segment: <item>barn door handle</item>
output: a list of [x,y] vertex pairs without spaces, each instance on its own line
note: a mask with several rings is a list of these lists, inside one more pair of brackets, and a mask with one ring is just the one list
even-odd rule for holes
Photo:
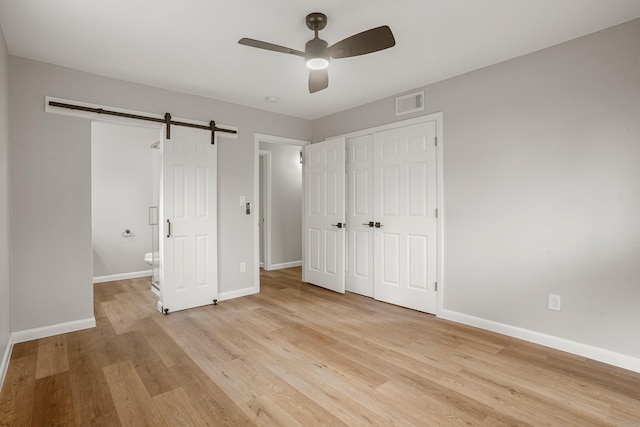
[[375,222],[374,226],[376,227],[374,228],[380,228],[384,226],[379,222]]
[[367,223],[363,223],[362,225],[367,226],[371,228],[375,227],[374,226],[374,222],[372,221],[371,221]]
[[168,225],[168,230],[166,238],[167,236],[167,238],[171,237],[171,223],[169,219],[166,220],[166,221]]
[[343,224],[342,222],[338,222],[337,224],[331,224],[331,226],[334,226],[338,228],[342,228],[346,227],[346,223]]

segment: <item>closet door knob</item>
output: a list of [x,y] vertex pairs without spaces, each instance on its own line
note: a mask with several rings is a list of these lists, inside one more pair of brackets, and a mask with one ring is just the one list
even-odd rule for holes
[[341,222],[336,223],[338,224],[332,224],[330,225],[334,226],[338,228],[341,228],[346,227],[346,223],[344,224]]
[[168,225],[168,230],[166,238],[167,236],[167,238],[171,237],[171,223],[169,219],[166,220],[166,221]]
[[384,226],[379,222],[375,222],[374,226],[376,227],[374,228],[380,228]]
[[374,222],[372,221],[371,221],[367,223],[363,223],[362,225],[367,226],[371,228],[375,227],[374,226]]

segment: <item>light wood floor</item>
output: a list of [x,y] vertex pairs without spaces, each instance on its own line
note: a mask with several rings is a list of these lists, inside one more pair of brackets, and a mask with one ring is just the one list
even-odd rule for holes
[[128,280],[95,285],[96,328],[15,345],[0,399],[0,425],[20,426],[71,425],[137,426],[220,425],[332,426],[543,425],[640,425],[640,375],[567,354],[382,303],[353,294],[340,295],[300,282],[300,268],[264,273],[261,294],[164,316],[155,310],[155,299],[146,280]]

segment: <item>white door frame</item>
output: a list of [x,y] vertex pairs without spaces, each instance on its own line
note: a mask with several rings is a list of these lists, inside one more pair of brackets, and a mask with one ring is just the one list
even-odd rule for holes
[[325,138],[325,140],[341,137],[349,138],[356,137],[378,132],[407,126],[420,123],[432,121],[436,121],[436,136],[437,140],[436,155],[436,174],[437,186],[436,184],[438,213],[437,236],[437,299],[436,316],[439,316],[443,309],[443,302],[445,287],[443,272],[444,272],[444,178],[443,167],[444,163],[443,152],[444,141],[443,134],[443,112],[436,113],[383,125]]
[[[263,174],[259,178],[259,186],[262,186],[264,206],[262,206],[264,218],[263,228],[261,232],[260,225],[261,220],[260,217],[258,223],[259,229],[259,239],[260,237],[260,231],[263,236],[263,240],[262,244],[263,248],[264,262],[263,269],[267,271],[271,270],[272,263],[271,258],[271,193],[272,155],[271,151],[259,149],[259,157],[263,157]],[[261,208],[259,196],[258,199],[257,212],[259,213]]]
[[[302,147],[312,142],[301,140],[264,134],[256,133],[254,136],[254,195],[253,199],[256,203],[255,212],[259,212],[259,188],[260,184],[259,167],[259,158],[262,151],[269,151],[267,150],[260,150],[259,146],[261,142],[298,146]],[[254,273],[254,286],[258,293],[260,289],[260,267],[259,269],[260,257],[259,251],[260,245],[260,233],[258,225],[258,221],[254,221],[254,258],[256,267]],[[271,213],[269,210],[266,229],[269,234],[266,240],[271,241]],[[267,267],[267,251],[265,251],[265,267]],[[269,248],[269,267],[271,266],[270,255],[271,252]],[[266,206],[270,211],[270,202]],[[304,246],[304,234],[303,237],[303,248]]]

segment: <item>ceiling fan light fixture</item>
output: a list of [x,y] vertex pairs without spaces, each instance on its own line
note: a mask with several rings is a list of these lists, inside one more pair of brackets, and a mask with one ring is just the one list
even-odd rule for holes
[[319,57],[313,57],[315,58],[311,58],[307,59],[306,64],[307,67],[312,70],[322,70],[327,68],[329,64],[329,60],[327,58]]
[[316,37],[305,44],[305,59],[307,67],[312,70],[322,70],[327,68],[329,64],[329,59],[328,46],[327,42],[317,37],[317,32]]

